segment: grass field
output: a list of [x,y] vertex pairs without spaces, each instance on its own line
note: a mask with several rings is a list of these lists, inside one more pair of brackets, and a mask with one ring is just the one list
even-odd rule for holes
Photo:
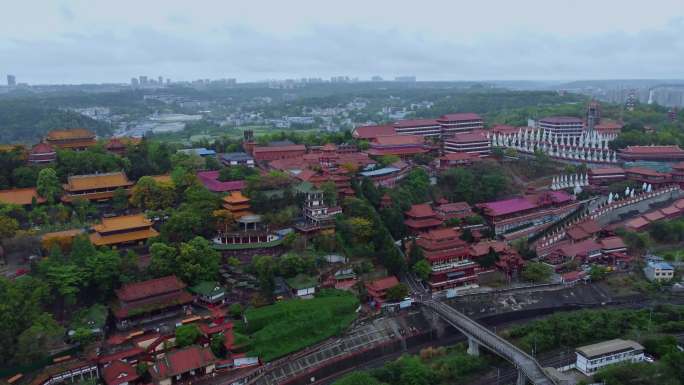
[[294,299],[259,308],[248,309],[245,314],[247,322],[244,326],[244,331],[250,338],[250,353],[257,355],[264,361],[270,361],[314,344],[343,332],[357,316],[358,299],[350,293],[332,290],[321,293],[315,298],[306,300],[302,299]]

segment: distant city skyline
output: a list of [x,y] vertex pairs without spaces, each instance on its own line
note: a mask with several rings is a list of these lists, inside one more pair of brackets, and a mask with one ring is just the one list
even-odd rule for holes
[[27,0],[4,5],[3,12],[8,15],[0,26],[0,73],[15,75],[23,84],[129,83],[131,78],[146,74],[182,81],[201,79],[237,78],[241,82],[288,78],[348,76],[368,80],[377,75],[388,81],[403,76],[416,76],[418,80],[517,80],[678,79],[684,77],[680,61],[684,54],[684,10],[680,0],[627,1],[609,0],[599,2],[586,0],[568,1],[523,0],[516,2],[486,0],[468,3],[427,0],[418,4],[405,1],[368,1],[351,0],[336,9],[324,2],[309,0],[286,2],[255,0],[247,3],[209,0],[194,3],[154,0],[142,2],[127,0],[117,2]]

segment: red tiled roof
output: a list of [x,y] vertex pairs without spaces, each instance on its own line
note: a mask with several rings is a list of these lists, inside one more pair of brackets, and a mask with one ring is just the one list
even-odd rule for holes
[[418,220],[412,219],[408,219],[404,221],[405,225],[410,228],[416,229],[420,229],[440,226],[440,225],[444,224],[442,220],[433,218],[429,218],[423,219]]
[[602,249],[606,250],[610,250],[622,248],[625,248],[626,246],[622,239],[620,237],[616,236],[611,236],[613,237],[608,237],[601,240],[600,241],[600,242]]
[[104,380],[107,385],[119,385],[125,383],[131,383],[137,380],[139,377],[135,368],[128,364],[118,360],[113,362],[108,366],[104,367],[102,371],[102,375]]
[[566,231],[567,236],[576,241],[584,239],[590,237],[590,236],[591,235],[584,231],[581,227],[575,226]]
[[665,215],[661,212],[658,210],[656,210],[645,214],[643,214],[643,217],[649,221],[652,222],[664,219]]
[[410,145],[423,145],[424,140],[421,136],[407,135],[393,135],[391,136],[381,136],[375,139],[374,144],[382,146],[387,146]]
[[379,136],[396,135],[396,131],[392,125],[374,125],[370,126],[364,126],[358,127],[354,129],[353,136],[360,139],[371,139],[375,138]]
[[428,240],[441,240],[453,238],[458,238],[459,234],[451,228],[445,228],[443,229],[434,229],[424,234],[421,238],[424,238]]
[[425,153],[428,152],[428,149],[417,147],[412,147],[408,148],[372,148],[367,151],[368,154],[373,156],[392,155],[413,155],[421,153]]
[[451,153],[448,153],[439,158],[442,160],[451,161],[474,160],[479,159],[478,155],[473,153],[459,152],[455,152]]
[[280,152],[301,151],[306,152],[306,145],[294,145],[274,146],[261,146],[253,148],[253,153],[256,154],[261,153]]
[[395,286],[399,284],[398,279],[394,276],[390,276],[378,279],[377,279],[370,282],[366,283],[366,287],[371,290],[376,291],[384,291]]
[[625,223],[625,227],[635,230],[639,230],[649,225],[650,223],[648,220],[643,217],[637,217]]
[[675,153],[680,153],[684,152],[679,146],[675,145],[666,145],[662,146],[629,146],[619,151],[622,153],[631,154],[652,154]]
[[20,188],[18,189],[0,190],[0,203],[20,205],[24,206],[32,204],[34,197],[37,203],[44,203],[46,200],[38,195],[36,188]]
[[437,207],[437,210],[444,212],[449,212],[464,211],[471,210],[471,206],[466,202],[455,202],[453,203],[449,203],[443,204]]
[[30,151],[31,156],[32,155],[37,155],[54,154],[56,153],[53,147],[47,143],[41,142],[32,147]]
[[601,250],[601,246],[597,242],[592,239],[588,239],[583,241],[562,246],[560,250],[564,256],[574,257],[578,255],[587,255],[589,252],[594,251]]
[[594,126],[595,131],[617,131],[622,129],[623,125],[615,122],[604,122]]
[[128,349],[114,353],[98,357],[98,363],[107,363],[129,358],[137,356],[144,353],[144,349],[137,347],[132,348]]
[[502,241],[482,241],[477,243],[470,246],[470,252],[471,256],[480,257],[478,256],[483,256],[489,253],[490,248],[494,249],[497,253],[501,253],[503,251],[507,248],[507,244]]
[[126,284],[116,291],[116,294],[119,299],[125,301],[132,301],[183,289],[187,286],[174,275],[170,276],[163,277],[145,281]]
[[594,234],[600,232],[602,228],[601,227],[598,223],[594,220],[589,219],[578,224],[577,226],[578,226],[584,231],[589,234]]
[[668,174],[662,173],[659,172],[649,168],[641,167],[632,167],[634,168],[629,168],[625,170],[627,174],[634,174],[648,176],[652,176],[657,177],[661,176],[665,177],[669,175]]
[[566,273],[561,276],[563,282],[569,283],[574,282],[578,280],[583,278],[587,274],[583,271],[575,271],[567,273]]
[[546,117],[539,120],[541,122],[552,124],[576,123],[583,123],[582,119],[576,117],[562,116],[554,116],[550,117]]
[[487,142],[489,141],[483,131],[475,131],[471,132],[457,133],[450,138],[445,140],[445,142],[460,143],[483,142]]
[[429,203],[428,205],[427,203],[424,204],[416,204],[411,206],[410,210],[406,212],[406,215],[416,218],[420,218],[433,217],[436,215]]
[[422,127],[435,126],[439,126],[437,120],[433,119],[411,119],[407,120],[401,120],[392,124],[396,128],[401,128]]
[[465,121],[478,120],[482,120],[482,119],[478,114],[474,113],[453,113],[451,114],[446,114],[441,116],[441,117],[437,120],[441,122],[444,121]]
[[177,350],[167,353],[165,357],[156,361],[156,362],[149,370],[150,374],[157,379],[164,379],[208,366],[217,360],[209,348],[204,348],[196,346],[191,346],[181,350]]
[[672,217],[680,214],[681,212],[681,210],[674,205],[671,205],[660,210],[664,215],[668,217]]
[[536,208],[538,206],[529,200],[523,197],[518,197],[516,198],[479,204],[478,206],[482,208],[490,215],[494,216],[505,215]]
[[520,129],[521,128],[509,125],[495,125],[492,129],[491,127],[491,132],[495,133],[506,134],[512,134],[517,133]]
[[244,189],[246,186],[246,182],[243,180],[231,181],[222,182],[218,180],[219,171],[201,171],[197,173],[198,180],[208,189],[213,192],[221,192],[238,191]]
[[625,171],[623,168],[619,167],[606,167],[604,168],[593,168],[589,169],[588,173],[591,175],[606,175],[623,174],[624,176]]

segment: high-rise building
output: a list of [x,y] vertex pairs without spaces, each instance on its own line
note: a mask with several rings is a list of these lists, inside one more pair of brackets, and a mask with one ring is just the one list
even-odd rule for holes
[[9,87],[13,87],[16,86],[16,79],[15,75],[7,75],[7,84]]
[[162,76],[158,76],[158,83],[159,85],[163,85],[164,84],[164,80]]
[[139,75],[139,82],[141,86],[147,85],[148,81],[148,80],[147,76],[145,76],[141,75],[140,77]]
[[375,82],[379,82],[383,81],[383,78],[380,76],[376,76],[378,75],[371,77],[371,81]]
[[139,85],[139,81],[138,78],[133,77],[132,79],[131,77],[131,82],[130,82],[132,87],[136,87]]

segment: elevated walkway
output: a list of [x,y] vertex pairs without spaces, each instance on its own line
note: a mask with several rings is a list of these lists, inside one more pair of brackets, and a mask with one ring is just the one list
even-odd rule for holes
[[457,329],[468,337],[469,344],[468,353],[474,355],[479,354],[479,345],[485,346],[489,350],[510,362],[518,369],[518,385],[525,385],[528,380],[534,385],[555,385],[555,381],[547,373],[533,357],[478,323],[451,307],[442,302],[430,299],[419,302],[424,306],[437,314],[445,321]]

